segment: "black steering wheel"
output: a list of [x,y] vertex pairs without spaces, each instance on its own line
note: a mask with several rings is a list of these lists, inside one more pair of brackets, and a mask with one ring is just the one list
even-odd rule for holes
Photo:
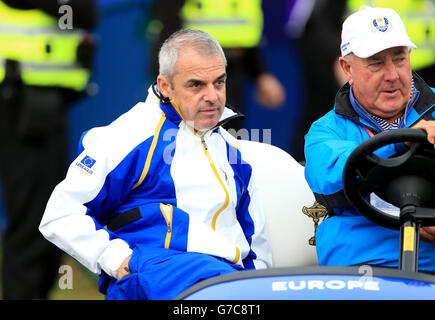
[[[403,222],[404,208],[408,206],[419,209],[418,222],[421,226],[426,225],[435,225],[435,155],[434,146],[428,143],[426,131],[419,129],[405,128],[380,133],[365,141],[353,151],[346,162],[343,174],[343,187],[346,198],[355,209],[372,221],[382,226],[398,230]],[[412,142],[411,147],[403,154],[386,158],[380,157],[373,153],[380,148],[392,144],[407,141]],[[396,216],[380,210],[367,201],[367,197],[372,192],[385,201],[401,209],[400,215]]]

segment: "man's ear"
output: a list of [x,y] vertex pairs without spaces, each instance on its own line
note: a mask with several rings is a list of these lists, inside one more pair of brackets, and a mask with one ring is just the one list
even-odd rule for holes
[[169,81],[166,77],[162,75],[158,75],[157,80],[157,82],[160,92],[163,96],[163,97],[168,98],[170,99],[172,94],[172,87],[170,82]]
[[344,73],[349,84],[352,85],[353,83],[353,79],[352,75],[351,64],[349,60],[343,57],[339,57],[339,62],[340,66]]

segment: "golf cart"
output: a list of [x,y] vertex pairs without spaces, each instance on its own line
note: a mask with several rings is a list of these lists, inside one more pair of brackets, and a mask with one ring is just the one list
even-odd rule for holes
[[[416,129],[399,129],[375,135],[357,147],[347,160],[343,175],[344,192],[351,205],[369,219],[385,227],[400,230],[399,269],[369,266],[333,267],[319,266],[315,249],[315,230],[327,215],[326,209],[316,202],[313,195],[304,178],[304,168],[288,154],[277,147],[252,141],[242,141],[242,149],[246,152],[255,172],[258,177],[257,181],[262,193],[273,258],[273,268],[239,272],[204,280],[180,294],[176,299],[195,300],[306,300],[312,299],[335,300],[435,299],[435,276],[418,271],[419,230],[421,226],[435,225],[435,153],[433,145],[428,144],[425,131]],[[405,141],[413,142],[408,151],[401,155],[382,159],[373,153],[382,146]],[[371,192],[400,209],[400,214],[395,216],[375,208],[367,200]]]

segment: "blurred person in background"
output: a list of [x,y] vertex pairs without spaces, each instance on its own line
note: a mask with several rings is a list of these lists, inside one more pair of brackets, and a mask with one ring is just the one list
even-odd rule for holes
[[291,154],[297,161],[304,162],[304,137],[313,122],[329,111],[335,95],[342,83],[337,80],[334,72],[337,60],[340,53],[339,49],[342,20],[346,5],[346,0],[288,0],[288,12],[287,33],[290,39],[295,42],[302,64],[302,74],[301,79],[303,91],[303,99],[300,119],[297,124],[298,128],[292,140]]
[[[260,0],[224,0],[220,1],[210,0],[159,0],[154,3],[155,16],[161,28],[153,45],[152,60],[153,64],[152,69],[153,73],[157,74],[157,56],[158,50],[165,39],[175,31],[181,28],[189,28],[203,30],[216,38],[223,48],[228,62],[227,71],[228,78],[227,89],[227,103],[242,113],[246,113],[247,108],[244,101],[244,84],[246,79],[254,79],[256,87],[256,97],[261,106],[269,108],[278,108],[283,105],[285,98],[285,89],[278,79],[269,71],[261,55],[261,42],[263,27],[263,14]],[[238,130],[244,127],[241,119],[234,119],[226,127]]]
[[3,239],[2,279],[3,299],[45,299],[51,288],[58,271],[61,255],[61,251],[43,238],[37,229],[52,189],[65,177],[67,161],[67,126],[66,115],[69,106],[83,96],[90,76],[93,48],[92,37],[83,30],[95,27],[97,19],[96,1],[90,0],[50,1],[40,0],[1,0],[0,6],[0,175],[7,217],[7,224]]

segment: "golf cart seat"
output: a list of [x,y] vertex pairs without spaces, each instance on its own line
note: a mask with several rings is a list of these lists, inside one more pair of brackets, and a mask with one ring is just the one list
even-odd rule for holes
[[304,167],[283,150],[273,145],[252,141],[240,140],[240,148],[246,159],[252,166],[256,179],[257,186],[260,190],[265,211],[267,231],[272,249],[273,267],[286,267],[318,265],[315,244],[315,225],[323,220],[326,214],[326,210],[315,202],[315,198],[304,177]]

